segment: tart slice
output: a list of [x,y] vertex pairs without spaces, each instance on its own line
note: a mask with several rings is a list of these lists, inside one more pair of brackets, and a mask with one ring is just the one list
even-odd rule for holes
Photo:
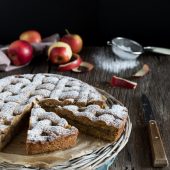
[[78,135],[78,130],[74,127],[69,125],[65,119],[59,117],[59,116],[52,112],[47,112],[43,109],[37,105],[32,108],[31,113],[29,125],[29,129],[27,134],[26,149],[27,153],[30,154],[34,154],[47,152],[52,151],[69,148],[76,144],[76,140]]
[[46,110],[51,111],[53,111],[58,115],[62,117],[67,119],[68,122],[78,128],[78,130],[89,135],[102,139],[113,142],[119,139],[125,127],[126,122],[128,117],[128,112],[127,108],[118,104],[114,104],[111,108],[102,108],[98,105],[96,105],[92,104],[85,107],[80,107],[73,105],[60,106],[53,108],[46,108]]

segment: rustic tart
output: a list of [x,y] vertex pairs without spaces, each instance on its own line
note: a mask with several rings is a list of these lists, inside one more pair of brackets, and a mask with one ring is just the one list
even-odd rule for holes
[[110,141],[116,141],[122,133],[127,120],[128,112],[126,108],[118,104],[113,105],[110,109],[106,107],[106,99],[93,87],[84,82],[81,81],[74,78],[53,74],[25,74],[23,75],[17,75],[6,77],[0,80],[0,150],[2,150],[6,145],[19,130],[22,125],[29,119],[29,127],[27,133],[26,150],[28,154],[34,154],[69,148],[75,145],[79,131],[95,137]]

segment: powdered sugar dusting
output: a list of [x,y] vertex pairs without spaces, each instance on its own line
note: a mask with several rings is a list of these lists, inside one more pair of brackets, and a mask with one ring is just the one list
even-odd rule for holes
[[[4,78],[0,79],[0,118],[2,118],[8,122],[9,127],[16,115],[22,114],[25,108],[38,100],[46,98],[50,98],[63,101],[64,100],[71,101],[69,102],[74,103],[78,101],[86,103],[91,100],[98,101],[98,100],[103,101],[102,97],[99,92],[98,92],[91,86],[76,79],[69,77],[59,75],[51,74],[26,74],[22,75],[11,76]],[[65,123],[63,119],[59,124],[61,127],[61,122]]]
[[[25,111],[25,109],[29,110],[33,106],[34,106],[31,111],[30,124],[27,136],[27,142],[34,142],[32,143],[40,142],[44,143],[45,142],[52,141],[63,136],[66,136],[79,133],[75,127],[68,125],[68,123],[65,119],[61,118],[53,112],[48,112],[41,108],[36,104],[38,100],[49,99],[49,98],[57,100],[61,102],[67,101],[69,100],[72,105],[64,106],[60,105],[60,111],[66,110],[72,112],[76,116],[82,116],[90,119],[93,123],[97,122],[104,123],[109,126],[112,126],[118,128],[124,123],[127,118],[127,110],[125,107],[118,105],[113,105],[111,109],[107,108],[103,110],[99,105],[91,104],[99,101],[104,103],[105,101],[100,93],[96,89],[91,86],[76,79],[59,75],[47,74],[36,74],[34,75],[31,74],[27,75],[11,76],[0,80],[0,134],[8,132],[5,130],[12,127],[11,125],[17,117]],[[83,102],[86,107],[80,107],[74,105],[79,104]]]
[[0,118],[4,119],[8,122],[11,122],[14,116],[13,115],[15,108],[18,104],[18,103],[13,102],[9,102],[5,104],[4,104],[2,108],[1,107]]
[[27,137],[28,141],[35,142],[41,141],[39,142],[51,141],[57,138],[57,137],[66,136],[75,133],[77,133],[78,130],[77,129],[73,127],[69,128],[67,128],[68,124],[66,120],[62,118],[59,117],[59,116],[52,112],[47,112],[43,109],[37,105],[32,109],[31,113],[30,122],[30,130],[28,130],[28,134]]
[[42,95],[42,96],[47,98],[48,97],[50,96],[51,92],[51,91],[44,89],[38,89],[40,90],[35,90],[34,93],[34,95]]
[[[67,109],[74,112],[78,111],[78,106],[72,105],[67,105],[62,107],[65,108],[63,109]],[[59,107],[62,109],[62,108],[60,105]]]
[[32,103],[37,101],[38,100],[42,99],[44,97],[40,95],[36,95],[31,97],[30,98],[28,101],[28,103]]
[[15,76],[10,76],[8,77],[7,77],[0,79],[0,93],[4,88],[4,87],[8,86],[11,82],[11,81],[14,77]]
[[118,105],[112,105],[112,108],[111,109],[115,116],[116,115],[119,119],[123,119],[127,118],[127,113],[128,111],[126,107],[122,106],[121,106],[117,104]]
[[36,87],[36,90],[42,89],[46,89],[51,91],[52,90],[55,88],[55,85],[50,83],[44,83],[46,84],[42,84]]
[[1,110],[4,104],[4,102],[2,101],[0,101],[0,110]]
[[4,82],[0,80],[0,84],[2,84],[1,88],[4,92],[0,93],[0,100],[7,102],[28,103],[29,99],[33,96],[42,96],[42,98],[52,98],[58,100],[69,100],[74,103],[75,101],[80,102],[86,103],[91,100],[103,100],[101,95],[91,86],[87,84],[73,78],[64,76],[48,74],[38,74],[31,76],[30,74],[28,75],[23,75],[4,79]]
[[6,97],[11,96],[13,94],[11,92],[7,91],[0,93],[0,100],[4,101]]
[[[114,126],[118,128],[127,118],[128,114],[127,108],[123,106],[119,105],[113,105],[111,109],[103,109],[98,105],[88,105],[88,106],[83,108],[79,108],[76,106],[70,105],[66,105],[68,106],[63,106],[63,109],[70,111],[75,115],[78,116],[83,116],[88,118],[92,121],[96,122],[97,121],[102,121],[106,123],[106,124],[110,126]],[[62,107],[60,107],[61,109],[62,111]]]
[[139,64],[140,63],[136,60],[123,60],[111,57],[107,57],[100,55],[97,56],[96,57],[95,55],[94,60],[97,68],[98,66],[101,69],[109,72],[118,73],[121,71],[124,71],[128,69],[132,69],[138,66]]

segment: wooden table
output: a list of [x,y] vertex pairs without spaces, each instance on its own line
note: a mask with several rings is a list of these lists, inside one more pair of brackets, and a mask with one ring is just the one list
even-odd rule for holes
[[[56,71],[56,66],[49,64],[45,56],[40,56],[34,59],[34,61],[28,66],[21,69],[16,70],[9,72],[0,72],[0,77],[2,77],[14,74],[33,73],[53,73],[71,76],[77,78],[86,82],[92,85],[103,89],[114,96],[123,103],[129,109],[129,113],[133,126],[133,127],[130,139],[128,143],[118,156],[117,159],[111,167],[110,169],[123,170],[149,170],[153,169],[151,163],[151,158],[147,132],[144,123],[143,119],[143,115],[141,105],[141,94],[144,93],[148,96],[152,104],[155,113],[156,119],[160,128],[161,136],[162,136],[166,151],[169,162],[170,162],[170,99],[170,56],[148,55],[144,55],[139,58],[140,64],[138,67],[132,70],[128,70],[123,72],[117,75],[124,77],[128,77],[142,66],[142,64],[146,63],[151,67],[151,72],[146,76],[135,81],[139,83],[135,90],[129,90],[117,88],[113,88],[105,81],[109,81],[114,73],[111,73],[95,67],[94,70],[88,73],[80,73],[66,72],[62,73]],[[103,62],[106,57],[113,57],[113,55],[110,48],[106,47],[88,47],[90,48],[85,48],[82,52],[83,59],[87,61],[94,62],[94,58],[98,58],[98,55],[103,55]],[[170,169],[170,166],[163,169],[166,170]]]

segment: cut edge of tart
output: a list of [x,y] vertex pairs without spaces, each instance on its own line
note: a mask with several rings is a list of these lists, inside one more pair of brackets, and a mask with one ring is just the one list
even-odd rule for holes
[[84,133],[104,140],[111,141],[115,141],[119,138],[122,133],[124,129],[125,124],[127,120],[128,114],[127,108],[118,104],[113,105],[112,108],[108,108],[104,109],[102,108],[98,105],[92,104],[94,105],[89,105],[85,107],[80,107],[73,105],[50,107],[45,108],[45,110],[52,111],[54,112],[61,117],[65,118],[71,125],[73,125],[78,128],[79,131]]
[[65,119],[61,118],[56,114],[53,112],[48,112],[46,111],[42,108],[35,104],[31,111],[30,119],[29,124],[29,129],[27,133],[26,150],[28,154],[34,154],[48,152],[57,150],[70,148],[76,144],[78,133],[78,129],[73,126],[69,125],[67,121]]

